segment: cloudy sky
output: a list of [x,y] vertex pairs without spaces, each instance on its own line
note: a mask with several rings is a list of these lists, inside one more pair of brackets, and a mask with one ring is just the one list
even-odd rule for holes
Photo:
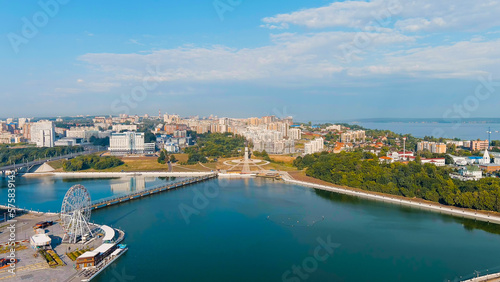
[[[0,71],[2,82],[0,89],[0,117],[93,114],[156,114],[160,108],[162,112],[206,116],[211,115],[241,117],[274,114],[280,116],[292,115],[301,120],[335,120],[380,117],[433,117],[453,116],[461,106],[464,117],[498,117],[500,96],[500,73],[500,0],[469,1],[457,0],[381,0],[363,1],[287,0],[263,1],[259,0],[105,1],[40,0],[44,5],[35,2],[4,1],[1,12]],[[492,84],[479,88],[492,79]]]

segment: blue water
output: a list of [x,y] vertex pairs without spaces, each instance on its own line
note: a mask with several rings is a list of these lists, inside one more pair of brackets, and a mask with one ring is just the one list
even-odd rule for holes
[[[130,250],[94,281],[339,281],[449,281],[472,276],[475,270],[500,270],[500,227],[494,225],[403,207],[262,179],[228,180],[217,179],[93,211],[92,221],[121,228],[126,232],[125,242]],[[77,183],[87,186],[93,199],[114,194],[111,188],[121,193],[140,188],[139,184],[130,185],[131,179],[82,179],[70,182],[51,177],[42,179],[19,179],[16,197],[30,208],[58,209],[67,189]],[[300,279],[296,274],[290,273],[295,265],[300,267],[308,279]],[[329,241],[336,244],[328,254],[318,240]],[[325,261],[314,261],[314,253],[319,246],[321,255],[329,254]],[[146,186],[170,180],[151,179]],[[1,197],[6,198],[5,188],[1,188]],[[311,267],[309,272],[303,268],[304,264]]]
[[421,123],[379,122],[362,122],[355,124],[371,129],[378,129],[389,130],[401,134],[412,134],[413,136],[422,138],[426,136],[430,136],[448,138],[458,138],[464,140],[474,140],[479,139],[484,140],[488,138],[487,130],[488,131],[489,126],[493,132],[491,136],[491,140],[500,140],[500,133],[494,131],[500,131],[500,124],[496,123],[463,123],[459,124],[447,123]]
[[[102,179],[76,178],[46,177],[29,178],[23,177],[16,177],[15,186],[16,184],[16,206],[22,208],[28,208],[33,210],[46,211],[59,211],[64,197],[71,186],[78,184],[85,186],[89,192],[92,201],[102,199],[113,196],[128,194],[141,190],[157,186],[164,183],[174,181],[176,178],[147,178],[141,177],[108,178]],[[0,203],[6,205],[8,197],[7,192],[8,183],[6,178],[0,178]]]
[[[212,181],[96,211],[93,215],[93,220],[120,227],[127,232],[126,242],[131,248],[113,267],[105,271],[96,281],[110,281],[125,276],[132,281],[332,281],[450,281],[472,274],[476,270],[480,270],[500,265],[500,236],[470,226],[475,222],[443,215],[340,195],[277,182],[257,179],[247,180]],[[298,279],[297,275],[282,276],[295,265],[310,263],[316,248],[321,245],[318,240],[329,240],[338,245],[324,262],[318,262],[316,270],[307,273],[307,279]],[[195,207],[193,200],[208,187],[219,189],[215,197],[207,197],[208,202],[186,221],[179,208],[184,205]],[[498,226],[486,225],[497,231]]]

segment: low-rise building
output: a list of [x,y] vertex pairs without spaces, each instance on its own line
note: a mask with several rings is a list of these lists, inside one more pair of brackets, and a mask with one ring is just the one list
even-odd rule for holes
[[[420,160],[422,164],[424,164],[428,163],[433,164],[437,166],[445,166],[446,164],[445,158],[428,158],[430,159],[425,158],[421,158]],[[410,162],[411,161],[415,161],[416,159],[415,155],[414,156],[409,157]]]
[[66,138],[62,138],[54,142],[54,145],[57,146],[75,146],[80,144],[81,143],[81,139],[76,138],[64,137]]
[[500,164],[489,163],[487,164],[483,164],[479,165],[479,168],[488,173],[500,171]]
[[383,156],[379,158],[380,163],[393,163],[394,161],[395,160],[391,157],[385,156]]
[[137,131],[137,125],[133,124],[128,124],[130,125],[124,124],[117,124],[112,126],[112,130],[116,132],[127,131]]
[[470,147],[472,151],[475,151],[484,150],[488,149],[489,145],[489,141],[487,140],[473,140],[475,141],[471,141],[471,145]]

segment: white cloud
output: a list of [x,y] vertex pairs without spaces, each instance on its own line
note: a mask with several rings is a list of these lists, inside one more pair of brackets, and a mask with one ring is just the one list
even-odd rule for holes
[[276,15],[262,19],[265,27],[274,28],[287,28],[291,25],[304,26],[310,28],[352,28],[363,29],[369,26],[388,26],[391,21],[396,20],[394,26],[404,32],[436,31],[450,29],[475,31],[500,25],[500,0],[475,1],[457,0],[422,0],[418,1],[410,0],[374,0],[372,1],[355,1],[335,2],[325,7],[306,9],[292,13]]
[[144,46],[145,44],[140,43],[138,40],[134,39],[129,39],[129,43],[136,44],[134,45]]
[[[496,75],[500,56],[500,40],[490,41],[482,34],[468,35],[451,44],[445,35],[441,41],[427,41],[425,36],[413,33],[456,28],[467,23],[470,30],[488,27],[498,23],[499,19],[492,18],[491,14],[498,9],[497,0],[479,2],[449,1],[374,0],[369,2],[359,1],[336,2],[324,7],[304,10],[263,19],[265,26],[278,32],[270,35],[270,44],[261,47],[236,49],[225,46],[199,47],[188,45],[172,49],[150,50],[130,54],[90,53],[79,57],[92,71],[94,77],[77,80],[86,91],[104,92],[117,87],[136,84],[145,80],[167,83],[176,82],[254,82],[285,85],[289,84],[312,85],[332,85],[336,83],[361,83],[358,77],[403,76],[442,78],[462,78],[475,79],[478,74],[492,73]],[[315,28],[340,27],[344,31],[312,30],[305,32],[280,32],[275,30],[287,28],[292,25],[298,25]],[[390,15],[397,15],[398,21],[391,25]],[[162,93],[169,93],[168,90],[161,89]]]
[[396,53],[386,54],[382,64],[374,65],[369,65],[357,68],[353,68],[348,71],[352,75],[369,75],[374,74],[381,75],[405,74],[411,76],[441,78],[475,78],[480,75],[493,74],[495,77],[500,76],[500,72],[497,67],[500,63],[500,39],[493,41],[479,41],[475,40],[467,41],[462,41],[451,45],[412,49]]
[[[358,34],[354,32],[321,32],[306,34],[283,33],[271,36],[272,44],[265,47],[237,49],[220,46],[214,46],[210,48],[191,47],[181,47],[174,49],[155,50],[147,53],[121,54],[104,53],[83,55],[79,59],[87,63],[95,71],[103,72],[108,81],[141,81],[145,78],[163,82],[182,81],[248,81],[252,80],[287,81],[314,79],[315,80],[326,80],[346,69],[343,59],[344,53],[344,45],[354,42]],[[391,32],[380,32],[378,33],[369,33],[370,41],[368,45],[363,48],[365,52],[394,44],[404,44],[413,42],[414,38]],[[148,66],[157,66],[159,71],[152,74],[147,70]]]
[[335,2],[325,7],[306,9],[288,14],[280,14],[273,17],[267,17],[263,19],[265,26],[272,28],[288,28],[288,24],[304,26],[311,28],[342,27],[347,27],[360,28],[364,27],[374,20],[372,12],[384,9],[386,2],[378,0],[376,1],[367,2],[361,1],[355,1]]

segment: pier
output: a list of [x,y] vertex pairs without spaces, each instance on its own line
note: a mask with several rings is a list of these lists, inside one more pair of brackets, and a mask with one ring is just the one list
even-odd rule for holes
[[91,209],[93,210],[109,206],[114,205],[148,196],[166,191],[175,189],[193,184],[202,182],[211,179],[218,177],[217,173],[210,173],[205,175],[196,177],[192,177],[171,183],[148,189],[136,193],[119,196],[115,196],[111,198],[98,200],[92,203]]

